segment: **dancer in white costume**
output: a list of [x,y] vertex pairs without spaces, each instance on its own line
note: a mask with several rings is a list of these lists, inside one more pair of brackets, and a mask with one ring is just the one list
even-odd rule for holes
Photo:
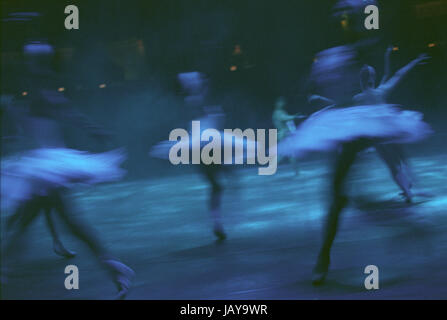
[[[428,55],[423,54],[402,68],[390,78],[390,55],[392,51],[392,47],[388,47],[385,56],[385,71],[379,86],[375,88],[375,83],[376,73],[373,67],[369,66],[364,66],[361,72],[360,79],[362,92],[354,96],[353,100],[354,104],[361,105],[387,103],[387,99],[390,94],[397,85],[409,71],[417,65],[423,63],[429,59]],[[389,145],[377,145],[376,149],[380,156],[386,163],[394,180],[402,190],[402,194],[405,198],[407,202],[411,202],[413,195],[411,189],[413,185],[408,165],[402,146],[395,144]]]
[[[221,145],[223,151],[226,148],[232,148],[236,146],[248,147],[255,148],[255,141],[246,141],[233,136],[229,139],[225,138],[227,134],[223,132],[225,116],[222,109],[218,106],[206,106],[205,101],[207,94],[207,84],[203,74],[197,72],[179,73],[179,81],[186,93],[185,102],[188,106],[195,109],[199,115],[194,121],[200,121],[200,127],[201,131],[208,129],[215,129],[219,131],[222,138]],[[221,205],[223,190],[223,185],[220,177],[228,170],[228,166],[221,164],[205,164],[200,161],[199,168],[200,172],[206,179],[210,186],[210,192],[208,208],[213,221],[213,231],[218,241],[226,240],[226,234],[223,227],[221,215]],[[158,158],[165,159],[169,159],[169,150],[177,141],[162,141],[151,148],[150,155]],[[185,147],[190,149],[190,153],[195,152],[200,152],[201,148],[205,142],[195,145],[190,140],[182,142],[187,144]],[[230,159],[224,159],[224,162],[232,162],[234,158]],[[221,154],[226,155],[222,150]],[[190,129],[190,139],[192,136]]]
[[[403,110],[394,105],[384,104],[374,104],[342,108],[330,107],[315,113],[300,125],[294,132],[279,143],[278,148],[278,154],[301,157],[311,152],[339,150],[335,164],[330,207],[327,217],[322,244],[314,271],[314,284],[320,284],[324,282],[329,268],[331,247],[336,234],[340,213],[349,201],[344,189],[346,177],[358,153],[370,147],[381,147],[390,144],[400,144],[418,142],[430,135],[432,131],[429,125],[422,120],[423,115],[417,112]],[[380,90],[387,90],[392,88],[411,67],[426,60],[427,56],[421,56],[402,69],[382,86]],[[368,93],[375,97],[371,82]]]
[[51,214],[56,214],[65,222],[72,234],[87,245],[112,277],[118,289],[117,298],[123,298],[127,295],[134,272],[127,266],[109,254],[92,229],[77,218],[73,213],[64,195],[64,190],[78,183],[91,184],[116,180],[124,176],[124,171],[119,167],[125,158],[123,152],[117,150],[99,154],[95,154],[66,148],[61,130],[61,124],[70,123],[83,128],[98,136],[104,135],[100,128],[91,124],[87,119],[68,106],[69,102],[62,93],[52,90],[52,72],[46,63],[53,50],[51,46],[45,43],[30,43],[24,47],[29,63],[29,79],[28,110],[16,113],[16,118],[29,142],[33,142],[34,148],[2,161],[2,200],[10,204],[14,211],[14,223],[10,224],[11,230],[3,254],[7,257],[32,221],[44,210],[51,227],[53,227]]
[[[34,174],[38,172],[32,172],[31,168],[23,164],[19,165],[17,160],[21,157],[20,153],[12,157],[7,157],[2,160],[1,169],[2,174],[1,196],[2,194],[1,212],[5,215],[15,210],[15,208],[20,202],[29,197],[26,193],[25,188],[30,183],[28,179],[23,179],[26,173],[16,173],[15,175],[11,175],[11,166],[24,169],[26,168],[29,173]],[[53,240],[53,250],[58,255],[67,258],[73,258],[77,253],[66,248],[63,244],[56,229],[52,212],[46,209],[45,214],[46,222]],[[22,111],[18,105],[14,103],[14,99],[12,95],[7,99],[2,98],[6,95],[2,95],[1,111],[6,115],[8,115],[10,120],[15,120],[14,123],[18,123],[19,113]],[[6,221],[6,229],[10,230],[17,221],[20,215],[11,214]],[[9,139],[15,141],[20,140],[18,136],[10,136]],[[10,126],[13,124],[9,123],[7,124]],[[30,141],[25,141],[23,142],[27,143]],[[15,144],[14,142],[8,145]]]
[[[286,112],[284,108],[286,103],[285,97],[279,97],[275,103],[275,108],[273,113],[272,118],[273,123],[277,130],[277,138],[279,142],[289,134],[295,130],[295,125],[294,120],[304,117],[298,114],[291,115]],[[295,171],[295,174],[298,175],[299,171],[296,159],[293,156],[288,158],[292,166]],[[279,156],[276,162],[280,163],[281,159]]]

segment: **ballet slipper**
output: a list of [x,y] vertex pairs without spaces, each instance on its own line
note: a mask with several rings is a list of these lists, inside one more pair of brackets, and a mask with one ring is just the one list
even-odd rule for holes
[[226,239],[226,235],[224,230],[221,224],[217,223],[216,223],[213,231],[216,237],[217,237],[217,241],[222,241]]
[[73,251],[69,250],[64,247],[62,243],[58,242],[53,242],[53,249],[56,254],[63,257],[67,258],[71,258],[75,257],[77,253]]
[[135,276],[135,272],[129,267],[123,263],[117,260],[113,259],[109,259],[107,260],[103,260],[103,262],[111,271],[113,275],[114,281],[118,289],[118,293],[116,294],[115,299],[125,299],[130,289],[131,285],[131,279]]
[[330,262],[330,258],[328,254],[321,254],[321,252],[318,258],[317,263],[313,271],[312,282],[314,286],[322,285],[325,281],[329,268]]

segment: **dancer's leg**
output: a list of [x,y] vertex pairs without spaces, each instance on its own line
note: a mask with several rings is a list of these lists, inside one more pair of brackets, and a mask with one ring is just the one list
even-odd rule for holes
[[89,247],[95,255],[111,274],[118,288],[119,292],[117,298],[125,298],[126,295],[130,287],[131,279],[134,274],[133,270],[121,262],[110,255],[96,236],[92,228],[85,224],[74,216],[69,210],[64,199],[59,191],[54,191],[48,198],[55,210],[67,225],[72,233]]
[[209,209],[213,220],[214,226],[214,232],[216,236],[219,240],[224,240],[226,237],[221,219],[221,209],[222,187],[218,180],[219,167],[215,165],[201,165],[201,170],[210,184],[211,186],[209,205]]
[[54,218],[52,214],[52,209],[51,207],[47,207],[43,210],[45,210],[45,214],[47,225],[48,227],[53,240],[53,248],[55,253],[63,257],[70,258],[74,257],[76,254],[76,252],[66,249],[61,240],[60,239],[59,235],[55,227],[54,220]]
[[386,164],[389,169],[392,176],[397,185],[400,187],[405,197],[407,202],[411,202],[412,196],[412,183],[408,168],[408,166],[401,146],[392,144],[394,145],[378,145],[375,147],[379,155]]
[[71,233],[87,245],[93,252],[96,256],[100,256],[105,255],[106,250],[102,245],[100,241],[96,237],[95,233],[92,228],[85,224],[73,214],[70,212],[65,200],[59,191],[54,191],[47,199],[46,207],[50,207],[54,208],[55,212],[60,216],[63,221],[68,227]]
[[34,198],[18,206],[14,213],[7,222],[7,235],[0,259],[0,282],[5,284],[8,280],[8,259],[15,249],[16,250],[27,228],[37,216],[41,210],[39,198]]
[[4,257],[8,257],[13,250],[15,246],[20,239],[27,228],[31,223],[37,216],[42,208],[41,197],[35,197],[19,205],[16,211],[7,223],[8,233],[10,233],[7,239],[6,244],[4,248],[3,255]]
[[352,142],[344,145],[336,160],[335,166],[335,170],[333,179],[331,204],[326,218],[323,236],[323,240],[318,257],[317,263],[314,269],[314,284],[321,284],[325,279],[330,263],[330,251],[337,232],[339,221],[339,217],[341,212],[346,205],[348,199],[345,193],[345,180],[354,161],[358,152],[365,148],[367,144],[363,141],[358,141]]
[[289,160],[291,164],[294,171],[295,171],[295,175],[298,176],[299,174],[299,167],[298,162],[296,158],[292,156],[293,157],[289,157]]

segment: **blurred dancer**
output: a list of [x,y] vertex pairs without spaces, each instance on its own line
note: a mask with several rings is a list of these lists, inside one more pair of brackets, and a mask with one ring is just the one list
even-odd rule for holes
[[[51,210],[45,210],[45,214],[46,222],[50,232],[53,242],[53,249],[56,254],[63,257],[67,258],[71,258],[75,256],[76,252],[70,250],[65,247],[62,242],[60,238],[54,223],[54,219]],[[19,111],[19,107],[13,103],[13,95],[1,95],[1,112],[5,112],[9,117],[10,120],[17,120],[17,116]],[[18,220],[19,216],[12,214],[8,219],[6,223],[8,231],[10,230]],[[19,138],[16,136],[10,136],[8,140],[15,139]],[[2,209],[7,209],[7,207],[3,207]],[[15,128],[16,130],[19,128]]]
[[[222,151],[226,148],[234,148],[239,146],[245,149],[249,147],[255,149],[255,141],[242,139],[231,135],[230,139],[226,139],[227,134],[223,132],[224,126],[225,114],[220,106],[211,106],[207,105],[206,101],[208,90],[207,80],[205,79],[204,75],[198,72],[179,73],[178,79],[186,93],[185,104],[190,107],[195,115],[194,121],[200,121],[200,134],[207,129],[213,129],[218,130],[222,139],[221,143]],[[213,231],[218,241],[226,240],[226,234],[222,225],[221,205],[223,190],[222,175],[226,174],[230,169],[225,163],[229,162],[234,163],[234,158],[230,159],[224,159],[224,162],[220,164],[216,163],[205,164],[200,161],[199,170],[210,186],[210,191],[208,208],[213,221]],[[151,148],[150,155],[154,157],[165,159],[169,159],[169,151],[172,146],[179,143],[176,141],[162,141]],[[189,131],[190,139],[181,143],[187,144],[183,146],[192,152],[201,152],[201,147],[208,142],[202,140],[199,145],[191,142],[192,133],[192,127]]]
[[[200,121],[200,125],[201,131],[209,129],[223,130],[225,117],[222,109],[218,106],[211,107],[206,105],[206,101],[208,94],[208,82],[204,74],[197,72],[180,73],[178,76],[179,81],[186,93],[185,102],[188,107],[194,110],[193,113],[196,114],[196,120]],[[213,221],[213,231],[218,241],[226,240],[226,234],[223,227],[221,212],[221,203],[223,191],[223,185],[220,177],[223,173],[223,169],[222,165],[216,164],[212,164],[206,165],[201,162],[199,166],[201,174],[205,177],[210,186],[209,206],[209,211]]]
[[112,277],[118,289],[117,298],[124,298],[128,292],[134,272],[129,267],[110,255],[92,229],[77,218],[72,212],[72,208],[64,196],[64,190],[78,183],[93,184],[120,179],[125,172],[119,167],[125,158],[121,151],[114,151],[98,154],[94,154],[67,148],[62,135],[62,124],[71,124],[86,129],[97,137],[104,136],[105,132],[69,106],[69,102],[62,93],[55,91],[54,76],[50,64],[53,53],[53,47],[44,42],[36,42],[25,45],[25,52],[29,73],[27,77],[29,91],[28,98],[28,109],[15,113],[15,119],[22,128],[25,137],[34,145],[29,150],[2,161],[2,201],[7,201],[13,209],[15,228],[9,230],[11,234],[4,250],[4,255],[8,256],[28,226],[44,210],[54,239],[58,239],[52,220],[52,213],[57,214],[68,227],[72,234],[87,245]]
[[[296,129],[294,121],[295,119],[302,118],[302,116],[298,114],[294,115],[289,115],[285,109],[286,101],[284,97],[279,97],[275,103],[275,108],[272,117],[273,123],[277,130],[277,136],[278,142],[285,138],[288,134]],[[297,176],[299,172],[297,163],[295,157],[288,157],[288,158],[294,169]],[[279,156],[277,162],[280,163],[281,159]]]
[[[207,81],[203,74],[199,72],[188,72],[178,74],[178,79],[186,95],[184,100],[186,105],[190,108],[195,117],[194,121],[200,121],[200,130],[212,129],[223,130],[223,124],[225,116],[220,106],[207,106],[205,102],[208,92],[208,86]],[[210,192],[208,208],[213,221],[213,231],[218,241],[222,241],[226,239],[226,234],[223,227],[221,215],[221,202],[223,190],[223,185],[221,180],[221,176],[224,170],[222,164],[205,164],[200,161],[199,170],[210,186]],[[152,147],[150,153],[151,156],[164,159],[168,159],[169,150],[174,143],[171,141],[163,141]],[[200,153],[201,145],[193,145],[189,140],[187,148],[191,149],[198,148]],[[192,128],[188,131],[191,137]]]
[[[402,110],[396,106],[383,103],[386,97],[402,78],[415,66],[424,62],[429,58],[425,55],[421,55],[401,69],[389,79],[386,74],[379,87],[375,88],[374,83],[374,68],[366,67],[362,72],[362,93],[354,97],[357,106],[341,108],[335,108],[331,105],[313,114],[305,121],[291,134],[280,142],[278,146],[278,153],[283,155],[302,156],[307,153],[315,151],[321,151],[338,150],[334,168],[334,176],[332,182],[331,205],[327,216],[322,244],[314,271],[314,284],[321,284],[325,279],[330,265],[330,252],[338,227],[339,215],[349,200],[345,192],[345,181],[349,171],[358,153],[368,148],[373,147],[391,152],[389,145],[417,142],[427,137],[432,132],[430,128],[422,119],[422,114],[412,111]],[[398,171],[393,166],[400,162],[392,162],[391,157],[395,155],[394,150],[392,156],[381,154],[392,169]],[[395,179],[406,188],[410,186],[397,173]],[[314,99],[330,102],[329,100],[316,96]]]
[[339,108],[330,108],[313,114],[306,120],[290,135],[278,144],[278,153],[300,157],[311,152],[338,150],[334,167],[330,205],[325,224],[323,240],[314,272],[314,284],[320,284],[324,281],[327,274],[330,262],[330,251],[338,227],[339,215],[349,200],[345,192],[345,181],[351,167],[358,153],[370,147],[390,143],[410,143],[419,141],[431,134],[431,129],[422,119],[422,114],[417,112],[402,110],[395,106],[384,104]]
[[[429,59],[428,55],[423,54],[402,68],[390,78],[390,55],[393,47],[389,47],[386,52],[385,57],[385,71],[379,86],[375,87],[376,73],[373,67],[365,65],[362,69],[360,75],[360,81],[362,92],[354,96],[353,102],[358,105],[367,105],[387,103],[387,98],[397,85],[409,71],[417,65],[423,63]],[[402,194],[405,198],[407,202],[411,202],[413,195],[411,190],[412,186],[411,176],[406,158],[400,145],[392,144],[380,145],[375,147],[377,151],[388,167],[394,180],[402,190]]]

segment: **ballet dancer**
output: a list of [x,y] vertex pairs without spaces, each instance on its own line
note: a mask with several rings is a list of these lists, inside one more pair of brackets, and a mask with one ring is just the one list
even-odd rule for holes
[[2,162],[2,200],[12,204],[16,225],[10,232],[3,252],[6,257],[11,253],[27,228],[42,211],[49,215],[54,213],[58,215],[73,235],[86,244],[110,275],[118,289],[117,299],[125,298],[130,288],[133,270],[111,255],[98,238],[95,232],[73,214],[72,209],[63,192],[77,183],[92,184],[117,180],[124,176],[124,170],[119,167],[125,158],[123,152],[116,150],[98,154],[94,154],[67,148],[61,130],[63,124],[71,124],[86,129],[94,136],[103,137],[105,132],[71,107],[67,98],[61,93],[54,90],[55,86],[52,82],[54,76],[49,63],[54,50],[49,44],[42,42],[35,42],[25,45],[25,56],[29,67],[28,88],[29,109],[19,115],[18,120],[29,142],[33,143],[34,147]]
[[[287,113],[285,109],[286,101],[284,97],[279,97],[276,101],[274,111],[272,116],[272,120],[274,125],[277,130],[277,136],[278,142],[284,138],[291,132],[295,131],[295,125],[294,120],[296,119],[303,118],[303,116],[299,114],[291,115]],[[299,175],[299,171],[296,159],[293,157],[288,157],[290,162],[295,171],[295,175]],[[277,160],[279,164],[281,160],[279,156]]]
[[[58,255],[67,258],[72,258],[76,256],[76,252],[70,250],[65,247],[61,240],[58,232],[55,225],[54,220],[53,214],[51,210],[45,210],[45,219],[52,238],[53,244],[53,251]],[[17,121],[19,117],[19,113],[21,109],[19,106],[14,104],[14,99],[12,95],[7,99],[5,95],[2,95],[1,111],[2,111],[9,116],[13,123],[18,123],[21,121]],[[13,228],[18,219],[19,215],[14,215],[14,214],[7,218],[6,225],[6,229],[9,230]]]
[[[255,148],[254,141],[239,139],[232,136],[231,139],[225,139],[224,126],[225,114],[220,106],[210,106],[206,104],[208,89],[207,81],[202,73],[196,72],[183,73],[178,75],[178,79],[186,94],[185,100],[185,104],[194,110],[196,115],[195,121],[200,121],[200,130],[215,129],[219,131],[222,138],[222,148],[228,147],[243,146],[245,149],[250,143],[254,143],[251,147]],[[207,181],[210,187],[210,191],[208,207],[213,223],[213,231],[219,243],[227,238],[222,221],[221,204],[224,187],[221,179],[223,175],[227,174],[230,169],[228,165],[220,164],[205,164],[201,162],[198,166],[199,171]],[[172,146],[178,142],[171,141],[162,141],[151,148],[150,155],[162,159],[168,159],[169,151]],[[186,147],[195,152],[200,150],[192,150],[195,148],[201,148],[201,145],[195,145],[188,140]],[[225,143],[231,143],[226,147]],[[191,131],[191,127],[189,136],[192,136]]]
[[[402,68],[390,77],[390,55],[393,50],[391,46],[386,50],[385,57],[385,71],[379,85],[375,88],[376,73],[373,67],[366,65],[362,68],[360,75],[360,81],[362,92],[353,97],[354,104],[359,105],[367,105],[387,103],[387,99],[391,93],[398,84],[416,65],[425,63],[430,58],[426,55],[422,54],[418,57]],[[387,165],[394,180],[401,189],[402,195],[407,202],[411,202],[414,194],[411,189],[413,184],[407,160],[404,154],[402,146],[395,144],[388,144],[386,145],[377,145],[375,148],[379,155]]]
[[[281,155],[301,157],[308,153],[312,152],[337,150],[332,181],[330,205],[325,224],[322,243],[314,270],[313,285],[323,284],[329,269],[330,261],[330,251],[337,231],[340,214],[349,201],[345,189],[346,178],[358,153],[368,148],[391,144],[401,144],[417,142],[423,140],[432,133],[431,127],[422,120],[423,115],[418,112],[403,110],[394,105],[377,103],[373,105],[364,105],[340,108],[329,107],[313,114],[307,119],[292,133],[278,144],[278,153]],[[390,88],[401,78],[402,74],[406,72],[414,65],[426,61],[427,56],[420,56],[396,76],[390,79],[386,88]]]

